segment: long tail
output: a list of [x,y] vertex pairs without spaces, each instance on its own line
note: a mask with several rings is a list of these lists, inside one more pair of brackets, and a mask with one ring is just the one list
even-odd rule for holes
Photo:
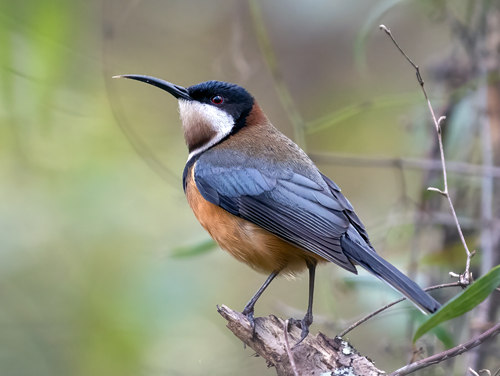
[[411,301],[420,309],[427,313],[433,313],[442,306],[439,303],[424,291],[414,282],[395,267],[381,257],[365,242],[354,228],[351,228],[346,235],[341,238],[342,249],[347,257],[397,290],[405,296]]

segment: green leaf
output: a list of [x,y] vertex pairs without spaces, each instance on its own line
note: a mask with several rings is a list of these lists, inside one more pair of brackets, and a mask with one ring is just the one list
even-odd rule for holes
[[[438,326],[430,330],[444,346],[446,349],[450,349],[455,346],[453,337],[451,333],[448,328],[443,325],[438,325]],[[424,323],[427,319],[427,316],[423,315],[418,310],[414,310],[411,312],[411,316],[417,326],[417,327]],[[463,252],[463,247],[462,250]]]
[[446,349],[450,349],[454,347],[454,343],[453,338],[448,330],[439,326],[435,328],[432,331],[441,342],[442,342]]
[[206,253],[213,250],[217,247],[217,243],[210,239],[195,245],[187,247],[182,247],[176,248],[171,252],[171,257],[176,258],[181,258],[195,256]]
[[425,321],[417,330],[413,340],[414,343],[424,334],[441,323],[460,316],[474,308],[487,298],[500,284],[500,265],[497,265],[485,275],[476,281],[469,287],[446,304],[439,310]]

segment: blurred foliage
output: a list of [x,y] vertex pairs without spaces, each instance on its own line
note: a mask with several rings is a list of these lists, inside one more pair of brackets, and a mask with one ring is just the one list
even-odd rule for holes
[[[215,246],[193,216],[182,194],[181,177],[186,154],[175,102],[161,92],[110,80],[113,75],[130,73],[151,74],[185,86],[211,79],[237,82],[253,93],[273,123],[289,137],[303,137],[308,150],[399,157],[427,157],[433,135],[422,98],[418,99],[414,78],[376,26],[378,22],[392,26],[422,65],[448,47],[451,37],[446,21],[430,22],[428,17],[450,7],[466,17],[471,0],[435,2],[358,0],[349,2],[282,0],[270,2],[226,0],[200,1],[140,1],[0,0],[0,301],[0,375],[84,375],[270,375],[274,374],[228,333],[214,308],[220,302],[241,309],[265,278],[220,252],[207,252]],[[441,233],[431,224],[418,233],[413,221],[389,226],[389,216],[403,212],[410,217],[422,198],[421,180],[425,172],[324,165],[320,169],[340,185],[371,232],[377,233],[376,249],[401,269],[406,269],[415,233],[421,250],[418,259],[433,260],[416,271],[416,280],[423,285],[441,282],[449,269],[446,258],[453,254],[459,265],[463,256],[446,247],[441,253]],[[366,273],[355,277],[332,266],[319,269],[314,317],[327,317],[310,328],[335,335],[330,322],[339,327],[398,296]],[[405,326],[409,305],[376,318],[349,337],[355,346],[390,371],[405,359],[412,343]],[[278,302],[303,310],[307,299],[307,281],[277,280],[257,305],[257,315],[280,314]],[[468,132],[465,118],[473,117],[466,95],[475,88],[463,84],[460,116],[450,118],[449,158],[464,158],[461,131]],[[459,338],[461,328],[451,327],[451,336]],[[452,291],[439,293],[442,301],[453,295]],[[366,67],[363,75],[356,68],[362,61]],[[467,184],[469,180],[456,176],[458,183]],[[427,347],[437,345],[424,336]]]
[[354,116],[371,111],[387,108],[394,108],[415,103],[421,97],[420,93],[410,93],[406,94],[399,94],[396,96],[388,96],[376,98],[370,100],[362,103],[349,105],[344,108],[337,110],[330,114],[326,115],[314,120],[307,124],[306,133],[312,133],[319,132],[343,122],[350,120]]
[[400,3],[407,0],[386,0],[377,2],[370,12],[367,18],[359,32],[354,43],[354,54],[355,60],[358,70],[363,71],[367,70],[366,53],[368,37],[379,25],[377,25],[384,14],[388,12]]
[[258,0],[250,0],[249,3],[255,31],[260,48],[273,77],[276,90],[285,111],[293,125],[294,131],[294,141],[306,152],[306,145],[304,135],[305,124],[303,119],[294,103],[288,88],[281,73],[281,70],[268,34]]
[[186,247],[179,247],[172,250],[171,255],[172,257],[177,258],[186,257],[197,256],[202,254],[213,250],[217,248],[217,245],[213,239],[209,239],[207,240],[192,246]]

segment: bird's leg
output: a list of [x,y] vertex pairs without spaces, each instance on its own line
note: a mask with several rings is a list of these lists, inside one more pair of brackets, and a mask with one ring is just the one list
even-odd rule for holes
[[317,262],[308,260],[306,263],[309,270],[309,293],[308,306],[306,314],[300,323],[300,327],[302,330],[301,335],[301,339],[297,342],[296,346],[302,342],[306,338],[309,333],[309,327],[313,321],[313,316],[312,311],[314,291],[315,273]]
[[255,304],[259,298],[265,290],[273,280],[279,273],[279,271],[273,271],[264,283],[250,300],[246,305],[242,312],[246,316],[249,321],[252,328],[252,336],[256,335],[255,334],[254,308]]

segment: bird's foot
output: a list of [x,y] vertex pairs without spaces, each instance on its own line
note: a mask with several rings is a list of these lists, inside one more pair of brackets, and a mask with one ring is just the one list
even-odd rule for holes
[[311,314],[307,313],[303,319],[302,320],[298,320],[293,318],[289,319],[289,323],[294,325],[301,329],[301,338],[294,346],[294,347],[298,345],[308,336],[309,332],[309,328],[313,321],[313,318]]
[[288,329],[287,327],[288,331],[290,327],[292,325],[294,325],[299,328],[302,328],[302,320],[298,320],[292,317],[293,318],[288,319]]
[[249,322],[252,329],[252,338],[256,337],[255,336],[255,326],[254,311],[253,307],[245,307],[242,312],[242,314],[246,316]]

